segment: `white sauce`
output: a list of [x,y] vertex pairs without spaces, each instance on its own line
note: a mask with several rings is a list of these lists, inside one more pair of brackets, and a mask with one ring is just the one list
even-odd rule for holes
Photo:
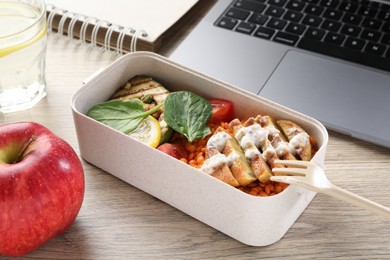
[[296,135],[290,140],[288,146],[291,153],[299,153],[302,151],[302,147],[309,142],[309,137],[307,133],[300,133]]
[[262,127],[258,124],[254,124],[247,127],[243,127],[237,131],[235,137],[243,149],[246,149],[252,146],[260,147],[268,137],[268,133],[270,132],[265,129],[261,128]]
[[[200,169],[206,173],[211,174],[215,172],[217,170],[222,167],[222,165],[226,163],[229,166],[231,166],[235,160],[239,157],[239,155],[233,152],[228,156],[223,155],[225,154],[218,154],[211,157],[206,160]],[[228,140],[233,137],[228,134],[224,132],[219,132],[210,137],[210,138],[207,143],[207,149],[211,148],[215,148],[220,152],[222,152],[226,144],[227,140]]]
[[268,140],[269,136],[271,136],[279,134],[279,130],[272,127],[263,128],[258,124],[254,124],[246,127],[242,127],[236,134],[235,137],[239,142],[241,147],[245,150],[245,154],[246,158],[250,161],[256,158],[260,153],[259,148],[263,148],[263,152],[262,156],[265,160],[271,157],[276,153],[280,156],[284,155],[288,150],[287,146],[284,142],[280,142],[276,148],[273,147]]
[[245,157],[250,161],[254,160],[256,158],[261,155],[260,151],[255,147],[252,147],[245,150]]
[[271,126],[267,126],[269,127],[264,128],[268,130],[268,135],[276,135],[280,133],[281,132],[277,129]]
[[290,127],[292,128],[289,128],[288,132],[285,134],[289,135],[293,134],[295,132],[299,130],[295,127]]
[[275,155],[275,150],[271,145],[267,147],[268,148],[264,150],[262,154],[262,156],[264,160],[268,160],[269,159]]
[[289,150],[290,152],[289,145],[287,143],[282,141],[283,142],[278,143],[278,145],[276,149],[276,153],[278,157],[283,157]]
[[207,148],[214,147],[220,152],[222,152],[226,144],[226,141],[231,138],[232,138],[230,135],[224,132],[219,132],[210,137],[210,138],[207,143]]
[[233,152],[228,156],[223,155],[225,154],[218,154],[211,157],[205,161],[201,168],[202,171],[208,174],[212,174],[213,173],[217,170],[222,167],[222,165],[226,163],[228,167],[229,166],[230,167],[233,163],[239,156],[237,153]]
[[227,161],[227,157],[223,154],[218,154],[211,157],[204,162],[201,168],[202,171],[208,174],[212,174],[213,173],[218,169]]
[[227,158],[227,165],[230,166],[232,165],[237,158],[239,158],[239,155],[237,153],[233,152],[231,152]]

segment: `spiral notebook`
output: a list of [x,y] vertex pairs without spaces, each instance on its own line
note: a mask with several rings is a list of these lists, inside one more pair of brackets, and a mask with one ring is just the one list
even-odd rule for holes
[[64,35],[70,38],[75,38],[83,42],[113,50],[122,53],[138,50],[157,51],[169,37],[173,37],[175,33],[181,26],[191,15],[192,10],[195,10],[199,0],[90,0],[47,0],[47,17],[48,31]]

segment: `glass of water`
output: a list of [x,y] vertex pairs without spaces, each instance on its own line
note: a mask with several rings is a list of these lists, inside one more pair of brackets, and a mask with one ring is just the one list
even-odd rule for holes
[[45,62],[46,44],[47,39],[46,32],[46,12],[44,0],[0,0],[0,109],[3,113],[14,112],[31,108],[46,96]]

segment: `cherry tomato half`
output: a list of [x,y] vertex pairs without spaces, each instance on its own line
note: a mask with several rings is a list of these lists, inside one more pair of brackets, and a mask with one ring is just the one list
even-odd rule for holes
[[233,118],[234,114],[234,106],[232,102],[228,100],[222,99],[212,99],[208,100],[210,101],[212,108],[212,115],[210,121],[211,123],[224,122],[230,122]]
[[185,149],[181,144],[177,143],[165,143],[157,147],[157,149],[171,156],[180,160],[180,159],[185,158],[187,159],[188,155],[186,150]]

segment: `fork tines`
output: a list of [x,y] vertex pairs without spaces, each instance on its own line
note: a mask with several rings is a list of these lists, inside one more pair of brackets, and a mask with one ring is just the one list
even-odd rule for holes
[[307,172],[307,168],[310,166],[308,162],[304,161],[292,160],[278,160],[277,163],[281,164],[287,167],[288,168],[274,168],[273,171],[274,174],[284,174],[292,176],[305,176]]

